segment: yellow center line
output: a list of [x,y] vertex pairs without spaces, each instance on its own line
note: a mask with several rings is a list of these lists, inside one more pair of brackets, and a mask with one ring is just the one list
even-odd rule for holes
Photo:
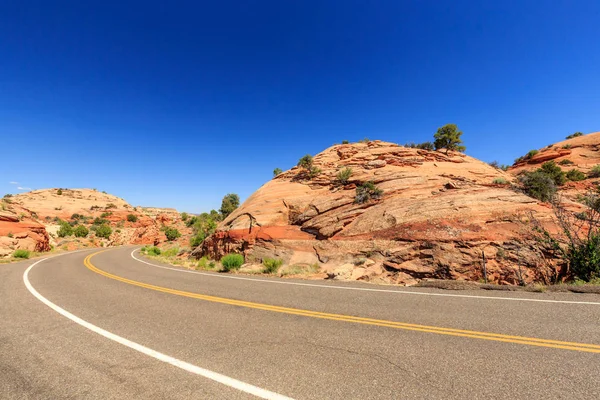
[[92,271],[108,278],[132,285],[160,292],[217,303],[262,310],[322,319],[407,330],[470,338],[552,348],[595,353],[600,353],[600,345],[544,339],[467,330],[406,323],[322,312],[257,303],[178,290],[145,283],[118,276],[99,269],[91,263],[92,257],[103,252],[101,251],[87,256],[84,261],[84,265]]

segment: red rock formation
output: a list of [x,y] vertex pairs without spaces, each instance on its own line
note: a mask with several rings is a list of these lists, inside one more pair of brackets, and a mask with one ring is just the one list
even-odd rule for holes
[[[70,249],[80,246],[89,246],[132,244],[158,244],[166,240],[164,233],[160,230],[163,225],[174,226],[183,233],[181,243],[186,245],[192,230],[185,226],[176,210],[170,209],[131,207],[124,199],[106,193],[88,189],[45,189],[15,195],[3,201],[4,212],[0,216],[0,257],[9,256],[16,248],[25,248],[38,251],[50,250],[50,244]],[[95,218],[105,219],[114,231],[109,240],[96,238],[91,235],[86,239],[59,238],[57,234],[59,227],[56,218],[70,222],[75,214],[84,217],[75,222],[90,226]],[[130,214],[135,216],[136,222],[127,221]]]
[[[342,275],[354,279],[379,280],[398,283],[413,283],[422,278],[440,278],[477,280],[482,278],[481,258],[484,250],[488,259],[487,267],[492,280],[504,283],[517,283],[518,266],[527,282],[538,279],[545,273],[531,245],[525,242],[522,219],[531,212],[548,221],[552,210],[533,199],[506,186],[493,184],[494,179],[501,178],[512,181],[512,176],[475,159],[459,153],[444,154],[439,152],[407,148],[390,143],[374,141],[364,144],[336,145],[314,157],[314,164],[323,171],[313,179],[308,179],[301,169],[295,167],[265,184],[251,196],[218,227],[218,231],[193,252],[194,256],[208,255],[217,258],[231,251],[243,252],[248,258],[280,257],[288,264],[320,262],[324,270],[331,276]],[[383,191],[383,198],[355,204],[356,186],[371,180]],[[352,168],[353,173],[346,185],[335,184],[336,174],[345,167]]]

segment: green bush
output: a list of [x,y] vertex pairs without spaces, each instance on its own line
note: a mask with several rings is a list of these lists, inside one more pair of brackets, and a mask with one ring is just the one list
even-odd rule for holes
[[13,253],[13,257],[16,258],[28,259],[30,257],[31,253],[29,250],[19,249],[20,250],[15,250]]
[[505,185],[509,183],[506,179],[502,178],[496,178],[493,180],[493,184],[501,185]]
[[232,254],[228,254],[221,259],[221,263],[223,266],[223,268],[226,272],[231,270],[235,270],[239,269],[244,262],[244,258],[241,254],[237,254],[231,253]]
[[97,227],[95,232],[97,237],[108,239],[109,239],[111,234],[112,234],[112,228],[106,224],[102,224]]
[[313,158],[311,155],[307,154],[301,158],[297,164],[297,166],[305,169],[308,170],[313,166]]
[[566,139],[571,139],[577,137],[585,135],[581,132],[576,132],[572,134],[567,136]]
[[353,172],[351,168],[347,167],[343,169],[336,175],[336,182],[341,185],[346,185],[348,182]]
[[161,252],[160,248],[156,247],[157,246],[148,247],[146,251],[148,255],[152,255],[157,256],[161,255]]
[[12,238],[14,237],[14,234],[11,232],[10,231],[7,235],[7,237]]
[[551,177],[557,186],[562,186],[566,181],[566,175],[558,165],[553,161],[547,161],[537,170],[544,173]]
[[73,227],[69,224],[65,222],[61,222],[59,230],[57,231],[57,235],[62,238],[73,235]]
[[581,181],[586,179],[586,175],[582,172],[576,169],[570,169],[566,174],[566,179],[570,180],[571,181]]
[[93,221],[93,225],[99,225],[108,224],[109,222],[109,221],[103,218],[96,217]]
[[82,219],[83,217],[84,216],[79,214],[75,213],[73,215],[72,213],[71,219],[74,220]]
[[63,193],[62,189],[59,188],[57,191],[57,195],[62,195]]
[[176,256],[179,252],[180,251],[178,247],[174,247],[164,250],[162,253],[162,255],[166,257],[172,257]]
[[564,159],[562,160],[557,164],[562,165],[570,165],[574,164],[571,160],[567,159]]
[[136,215],[132,214],[128,214],[127,217],[127,221],[130,222],[134,223],[138,221],[138,217]]
[[282,173],[284,172],[279,168],[275,168],[273,171],[273,177],[276,177]]
[[322,172],[321,169],[315,166],[313,166],[309,169],[308,173],[310,178],[314,178],[320,174]]
[[349,141],[348,140],[344,140],[343,139],[342,144],[349,144]]
[[263,273],[273,274],[277,272],[279,268],[283,265],[283,260],[279,259],[276,259],[267,258],[263,259]]
[[527,153],[526,158],[529,159],[530,159],[539,153],[539,151],[537,150],[531,150]]
[[182,212],[181,214],[181,218],[183,222],[187,221],[189,217],[189,216],[186,212]]
[[600,177],[600,164],[598,165],[596,165],[593,167],[592,168],[588,174],[588,177],[592,178],[596,178]]
[[168,241],[173,241],[180,237],[181,237],[181,233],[175,228],[169,227],[164,232],[166,237]]
[[525,173],[520,179],[524,189],[525,193],[532,197],[544,202],[548,202],[554,199],[557,190],[554,179],[549,175],[539,170],[536,171]]
[[418,144],[413,142],[407,143],[403,146],[409,148],[414,148],[428,150],[432,151],[436,149],[434,143],[430,142],[426,141],[428,142],[418,143]]
[[106,209],[115,209],[118,207],[113,203],[108,203],[105,208]]
[[73,232],[75,237],[79,237],[81,238],[85,237],[89,234],[89,230],[84,226],[82,225],[78,225],[74,228]]
[[214,268],[215,267],[215,263],[214,262],[209,260],[208,257],[204,256],[205,257],[200,258],[197,264],[197,269],[208,270],[210,270]]
[[384,192],[376,186],[373,182],[369,181],[357,186],[356,190],[355,203],[358,204],[362,204],[371,200],[372,199],[377,199],[381,197]]
[[588,281],[596,279],[600,277],[600,234],[597,232],[589,236],[588,240],[584,241],[579,244],[571,244],[567,252],[571,270],[576,277]]

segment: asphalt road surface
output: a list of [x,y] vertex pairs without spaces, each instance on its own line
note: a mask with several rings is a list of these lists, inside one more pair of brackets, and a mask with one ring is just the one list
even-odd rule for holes
[[511,398],[534,399],[600,399],[600,296],[588,294],[445,291],[338,282],[308,281],[185,271],[142,258],[133,246],[104,250],[90,250],[0,266],[0,399],[243,399],[260,398],[283,399],[504,399]]

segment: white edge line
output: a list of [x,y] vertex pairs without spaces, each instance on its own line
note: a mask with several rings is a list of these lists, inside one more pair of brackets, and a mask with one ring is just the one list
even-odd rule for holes
[[30,283],[28,275],[32,268],[48,258],[44,258],[34,263],[24,272],[23,279],[25,285],[31,294],[53,310],[74,322],[106,338],[151,357],[197,375],[201,376],[233,388],[253,395],[260,398],[278,400],[291,400],[291,398],[260,388],[224,375],[194,365],[164,354],[117,335],[105,330],[82,319],[74,315],[53,303],[40,294]]
[[131,257],[137,261],[158,268],[179,272],[188,273],[217,278],[222,278],[249,281],[263,283],[290,285],[321,288],[325,289],[350,290],[373,292],[402,294],[409,295],[418,295],[461,298],[482,299],[531,302],[569,304],[588,305],[600,305],[600,302],[572,301],[561,300],[541,299],[506,297],[467,295],[440,293],[435,293],[411,291],[363,288],[336,286],[323,285],[293,282],[287,282],[275,280],[267,280],[256,278],[249,278],[218,274],[213,274],[162,266],[151,263],[136,257],[134,253],[139,249],[135,248],[131,253]]

